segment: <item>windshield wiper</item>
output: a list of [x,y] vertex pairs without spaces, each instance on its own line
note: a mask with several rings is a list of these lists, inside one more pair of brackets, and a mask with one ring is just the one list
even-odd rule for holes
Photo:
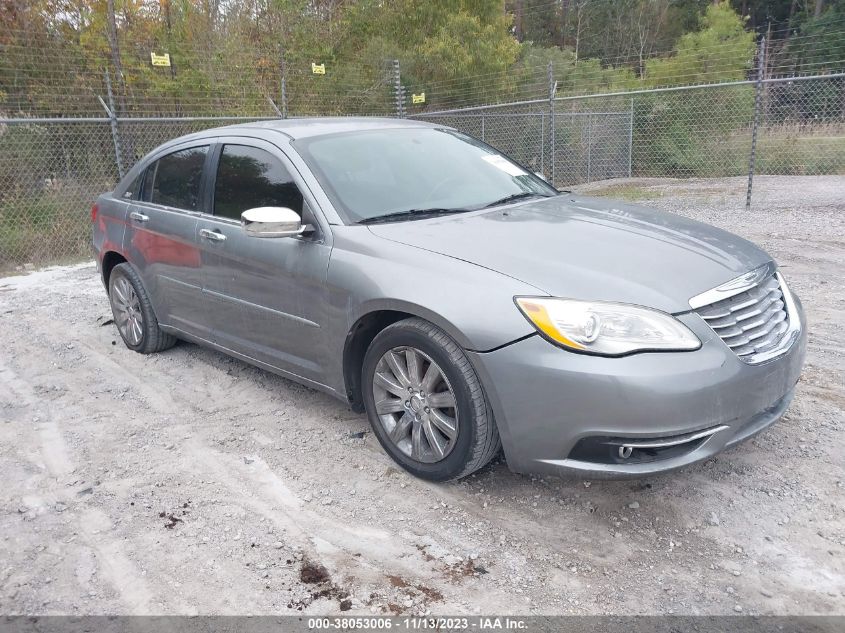
[[484,208],[488,208],[532,197],[540,197],[544,198],[553,196],[539,193],[526,192],[522,192],[507,196],[487,204]]
[[429,208],[425,209],[412,209],[388,213],[383,215],[358,220],[358,224],[370,224],[384,222],[400,221],[407,219],[421,219],[467,212],[471,211],[474,209],[458,208]]

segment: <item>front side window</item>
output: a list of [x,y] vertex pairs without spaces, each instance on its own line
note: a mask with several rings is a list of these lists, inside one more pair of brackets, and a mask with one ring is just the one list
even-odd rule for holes
[[436,128],[407,128],[401,129],[372,130],[308,137],[296,141],[292,144],[303,157],[335,204],[349,222],[367,221],[398,214],[441,210],[458,212],[472,210],[519,198],[538,196],[547,197],[559,194],[555,189],[488,145],[456,131]]
[[162,157],[147,168],[143,189],[143,197],[145,201],[177,208],[195,211],[199,208],[200,187],[205,159],[208,149],[207,145],[179,151]]
[[288,171],[276,157],[264,150],[248,146],[227,144],[222,148],[214,190],[214,215],[239,220],[243,211],[258,207],[287,207],[302,215],[303,197]]
[[130,200],[138,200],[141,189],[141,184],[146,173],[142,172],[132,182],[125,190],[122,196],[123,199]]

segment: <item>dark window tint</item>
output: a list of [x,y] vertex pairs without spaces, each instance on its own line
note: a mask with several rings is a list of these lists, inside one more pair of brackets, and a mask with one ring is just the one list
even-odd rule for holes
[[198,147],[176,152],[163,157],[148,167],[143,188],[143,199],[158,204],[190,210],[197,210],[199,205],[199,197],[200,185],[207,147]]
[[290,208],[302,215],[303,197],[288,172],[279,160],[266,151],[252,147],[236,145],[225,145],[221,154],[215,186],[214,207],[215,215],[239,220],[242,212],[251,208],[270,206]]
[[144,201],[150,201],[151,199],[158,161],[149,166],[144,173],[139,198]]

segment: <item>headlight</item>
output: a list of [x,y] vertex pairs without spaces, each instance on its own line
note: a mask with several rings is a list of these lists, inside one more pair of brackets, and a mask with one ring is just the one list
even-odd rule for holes
[[514,299],[525,317],[549,340],[570,350],[609,356],[617,356],[640,351],[677,351],[698,349],[701,345],[699,339],[683,324],[674,317],[666,313],[638,306],[625,304],[552,298],[518,297]]

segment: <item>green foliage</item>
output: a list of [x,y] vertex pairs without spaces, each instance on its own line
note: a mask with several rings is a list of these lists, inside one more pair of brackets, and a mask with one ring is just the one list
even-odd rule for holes
[[[437,2],[422,0],[398,0],[390,3],[361,3],[349,15],[350,44],[359,52],[363,45],[364,56],[374,60],[400,59],[402,80],[411,92],[425,91],[429,105],[447,105],[472,94],[483,100],[485,96],[507,94],[513,87],[507,72],[516,61],[521,45],[510,35],[511,17],[501,11],[501,2],[497,0],[441,0]],[[352,53],[352,49],[343,48],[345,53]]]
[[634,155],[634,171],[639,175],[662,175],[668,173],[679,176],[688,176],[741,175],[747,167],[750,138],[749,126],[753,112],[754,87],[744,85],[715,90],[696,90],[688,92],[641,96],[636,99],[634,138],[649,141],[636,144]]
[[649,60],[646,64],[645,81],[648,86],[663,86],[677,83],[679,78],[696,78],[696,83],[708,83],[717,81],[742,80],[754,63],[755,40],[753,33],[746,32],[742,19],[726,4],[708,5],[702,18],[700,30],[683,35],[678,42],[675,54],[666,58]]
[[796,47],[796,60],[799,67],[810,67],[816,72],[820,73],[840,71],[842,62],[845,57],[845,38],[842,33],[845,29],[845,1],[834,5],[826,12],[817,17],[809,18],[803,25],[800,31],[801,41],[812,40],[813,45]]
[[523,44],[522,54],[515,75],[521,87],[521,94],[529,94],[532,89],[538,94],[547,95],[548,88],[547,67],[551,62],[554,80],[557,84],[557,92],[558,96],[621,91],[636,87],[639,83],[633,71],[627,66],[604,66],[599,59],[577,59],[573,50],[568,48],[542,48],[529,44]]
[[[652,139],[650,143],[641,145],[635,159],[639,173],[673,173],[692,176],[704,175],[710,162],[704,158],[719,156],[718,162],[727,174],[741,174],[745,154],[735,151],[730,141],[736,130],[751,121],[754,104],[754,90],[752,86],[743,85],[723,89],[649,94],[638,99],[635,120],[635,136]],[[701,77],[702,84],[744,79],[753,64],[755,45],[754,36],[743,29],[743,21],[727,4],[709,5],[701,21],[701,30],[681,36],[675,54],[668,58],[652,60],[647,63],[643,83],[649,87],[664,86],[679,76]]]
[[[7,269],[14,261],[29,262],[47,258],[52,260],[78,255],[84,251],[90,239],[90,224],[87,220],[87,209],[68,206],[68,200],[79,200],[80,192],[56,191],[44,191],[34,196],[22,196],[4,200],[0,212],[0,270]],[[49,245],[49,256],[44,245]]]
[[[281,75],[285,75],[288,111],[299,114],[390,113],[393,109],[391,60],[400,59],[403,83],[410,92],[426,92],[429,109],[543,96],[548,83],[544,67],[552,60],[560,95],[745,79],[753,62],[754,36],[726,1],[715,5],[709,0],[491,0],[246,0],[240,4],[192,0],[115,0],[116,16],[108,15],[106,1],[76,0],[72,9],[57,0],[33,0],[15,23],[0,31],[0,108],[10,115],[19,111],[48,116],[103,114],[96,96],[105,96],[103,71],[109,69],[118,112],[127,115],[273,115],[268,99],[281,103]],[[821,70],[840,68],[845,40],[839,36],[845,22],[845,0],[830,0],[817,18],[804,2],[793,16],[802,36],[819,43],[812,47],[782,44],[778,54]],[[171,68],[151,66],[150,52],[171,54]],[[753,15],[763,14],[763,6],[776,6],[775,0],[746,3]],[[326,63],[327,75],[311,74],[311,62]],[[109,42],[109,22],[114,21],[118,41]]]
[[741,12],[748,17],[751,28],[761,34],[768,34],[776,40],[781,39],[788,39],[796,30],[802,32],[807,23],[822,18],[832,12],[845,10],[845,0],[730,0],[730,3],[737,12]]
[[[400,59],[402,83],[409,93],[426,92],[425,106],[407,105],[410,112],[548,97],[550,61],[559,97],[736,81],[754,77],[755,34],[768,36],[768,73],[840,73],[845,55],[845,0],[734,0],[715,4],[710,0],[258,0],[215,2],[204,0],[115,0],[113,16],[104,0],[28,0],[0,13],[0,116],[104,117],[98,96],[107,99],[104,72],[108,70],[117,111],[121,116],[273,116],[268,97],[281,106],[283,76],[289,115],[394,114],[392,60]],[[76,124],[0,126],[0,259],[23,261],[50,243],[53,257],[87,248],[89,228],[86,213],[93,193],[112,187],[116,176],[109,126]],[[641,175],[723,176],[744,174],[747,166],[755,88],[740,84],[713,90],[690,89],[635,94],[633,171]],[[841,79],[768,85],[758,151],[759,165],[764,174],[841,173],[845,158],[841,127],[843,95]],[[631,96],[558,100],[556,130],[558,142],[579,152],[586,147],[582,115],[594,107],[628,113]],[[548,158],[533,138],[546,138],[548,119],[527,115],[510,129],[486,125],[486,140],[510,148],[519,159],[538,170]],[[128,164],[165,139],[217,123],[208,121],[151,126],[121,121],[124,160]],[[586,146],[628,141],[611,128],[589,130]],[[460,118],[466,130],[481,136],[481,116]],[[170,53],[171,67],[152,67],[149,53]],[[558,151],[558,173],[574,163]],[[311,62],[326,64],[326,75],[311,74]],[[118,38],[109,40],[112,23]]]
[[564,21],[561,16],[559,6],[546,0],[523,0],[519,2],[512,2],[510,7],[515,13],[515,34],[520,41],[539,47],[555,47],[564,45],[563,39]]

